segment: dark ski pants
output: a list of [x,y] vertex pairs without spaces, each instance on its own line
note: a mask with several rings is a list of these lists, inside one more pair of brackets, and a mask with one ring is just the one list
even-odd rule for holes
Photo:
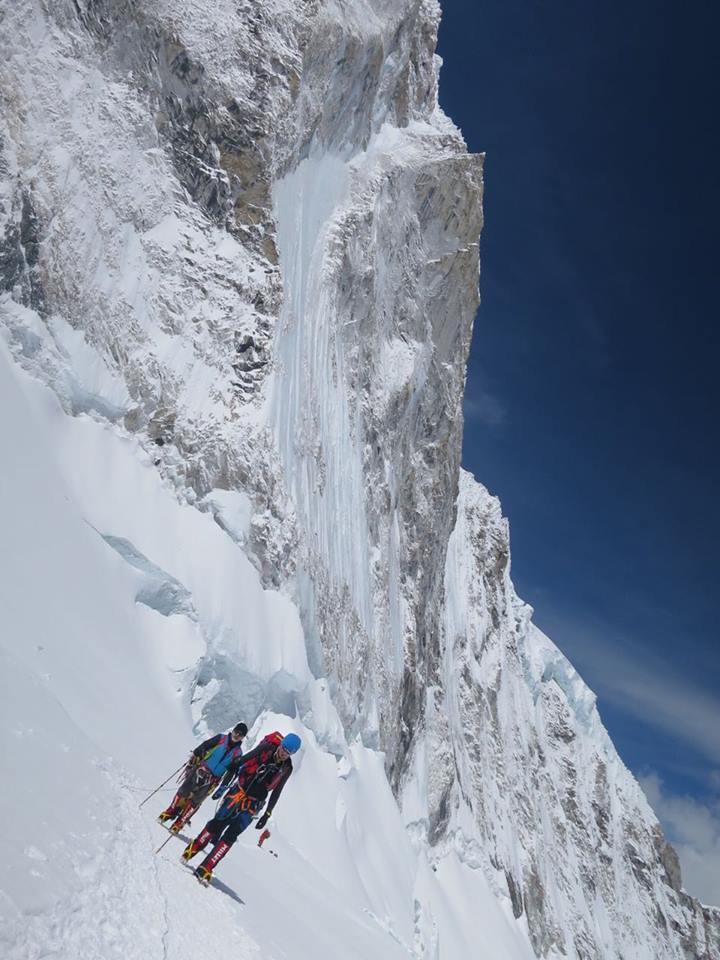
[[188,774],[165,812],[170,815],[177,815],[192,808],[193,812],[198,809],[218,783],[218,778],[212,776],[204,767],[193,767]]
[[178,790],[177,796],[183,798],[190,797],[193,799],[196,797],[201,797],[200,803],[206,798],[218,782],[219,778],[212,776],[209,771],[202,765],[193,767],[189,772],[188,775]]
[[229,817],[224,817],[216,816],[207,823],[205,828],[212,836],[213,843],[217,844],[221,839],[229,845],[233,844],[241,833],[248,827],[252,820],[252,815],[250,811],[241,811]]

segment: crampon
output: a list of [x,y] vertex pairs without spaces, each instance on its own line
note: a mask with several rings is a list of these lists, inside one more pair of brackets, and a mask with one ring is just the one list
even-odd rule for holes
[[188,862],[199,852],[197,848],[192,841],[186,847],[181,855],[181,859],[186,862]]
[[212,871],[202,866],[198,866],[194,871],[194,875],[200,884],[208,886],[212,878]]

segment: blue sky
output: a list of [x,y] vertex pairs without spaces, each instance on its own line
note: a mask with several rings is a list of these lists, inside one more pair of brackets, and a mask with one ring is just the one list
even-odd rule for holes
[[513,575],[519,593],[535,607],[536,621],[570,657],[599,697],[600,712],[624,760],[642,781],[681,856],[687,889],[720,904],[720,648],[717,625],[720,459],[717,418],[720,408],[717,262],[720,215],[715,48],[720,16],[712,3],[581,1],[571,5],[525,0],[442,0],[440,100],[474,151],[486,151],[485,226],[481,243],[481,297],[468,373],[464,464],[500,498],[511,524]]

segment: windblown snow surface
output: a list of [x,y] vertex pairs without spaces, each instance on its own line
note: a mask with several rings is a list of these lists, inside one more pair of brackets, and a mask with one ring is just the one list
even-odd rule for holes
[[[4,776],[0,857],[0,955],[10,958],[192,958],[231,955],[237,958],[370,958],[499,956],[529,960],[534,954],[508,903],[498,904],[481,875],[451,856],[436,865],[412,845],[391,792],[380,753],[345,742],[324,682],[310,677],[298,614],[285,596],[262,588],[258,575],[232,538],[208,514],[181,504],[130,435],[89,416],[67,417],[52,393],[16,368],[3,345],[0,349],[0,424],[4,452],[0,483],[0,601],[3,614],[0,683],[1,739]],[[138,803],[183,760],[198,738],[192,726],[191,684],[204,649],[203,630],[232,637],[243,646],[243,660],[256,676],[306,682],[307,709],[337,752],[324,750],[300,718],[264,711],[250,733],[253,739],[273,729],[299,732],[305,745],[273,819],[269,850],[256,848],[257,831],[247,831],[218,870],[215,885],[203,890],[180,862],[181,840],[173,839],[155,856],[152,851],[168,836],[153,820],[172,794],[171,784],[139,811]],[[188,598],[181,610],[153,602],[167,584],[184,586]],[[213,808],[210,800],[192,824],[193,836]]]

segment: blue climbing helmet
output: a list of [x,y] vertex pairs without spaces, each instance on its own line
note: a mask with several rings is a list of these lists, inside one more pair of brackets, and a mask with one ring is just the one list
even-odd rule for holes
[[289,733],[283,737],[280,746],[289,754],[294,754],[301,748],[301,739],[296,733]]

